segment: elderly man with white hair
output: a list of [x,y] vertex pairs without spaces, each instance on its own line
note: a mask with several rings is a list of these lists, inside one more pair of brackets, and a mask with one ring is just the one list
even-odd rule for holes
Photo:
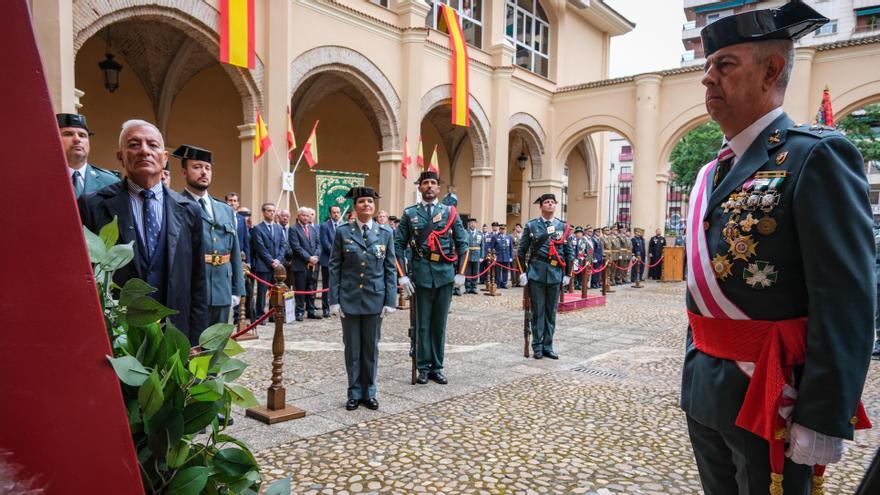
[[199,335],[204,330],[208,320],[205,266],[202,249],[202,223],[199,205],[163,185],[160,179],[168,158],[163,137],[156,126],[143,120],[129,120],[122,125],[117,156],[125,173],[125,180],[93,192],[84,194],[78,201],[80,215],[84,226],[95,233],[117,216],[119,228],[118,244],[134,243],[134,261],[114,273],[114,282],[122,287],[129,279],[140,278],[157,289],[151,296],[165,306],[178,311],[168,319],[188,337],[192,346],[197,348]]
[[[292,254],[291,270],[293,274],[294,287],[296,291],[314,291],[317,286],[317,279],[319,271],[318,266],[320,251],[320,242],[318,232],[311,221],[314,210],[307,207],[300,207],[297,212],[297,220],[290,230],[290,246]],[[298,294],[296,298],[295,317],[297,321],[303,321],[305,312],[309,319],[322,319],[316,311],[314,294]]]

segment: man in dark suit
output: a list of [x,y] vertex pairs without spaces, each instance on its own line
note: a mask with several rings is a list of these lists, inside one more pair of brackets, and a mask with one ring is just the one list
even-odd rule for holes
[[663,255],[663,250],[666,245],[666,240],[660,228],[658,228],[654,237],[651,238],[648,251],[649,257],[647,261],[649,265],[654,265],[649,270],[649,279],[661,280],[663,265],[660,261]]
[[[283,261],[284,250],[281,229],[274,220],[276,209],[274,203],[264,203],[261,208],[264,221],[253,227],[252,232],[253,245],[252,252],[254,258],[252,268],[256,276],[267,282],[274,283],[274,268]],[[265,312],[265,298],[268,287],[262,283],[258,282],[255,312],[255,318],[259,319]]]
[[[644,234],[644,230],[640,228],[635,228],[633,237],[630,240],[631,244],[632,260],[635,264],[631,267],[631,276],[630,281],[634,283],[638,280],[639,281],[644,280],[644,263],[646,260],[646,255]],[[640,260],[640,262],[635,260]]]
[[[337,228],[340,224],[341,212],[339,206],[334,205],[329,207],[329,217],[321,226],[319,231],[320,245],[320,251],[319,262],[321,269],[322,289],[327,289],[330,287],[329,276],[329,264],[332,251],[333,243]],[[322,295],[322,313],[325,318],[330,317],[328,298],[328,292]]]
[[[240,198],[236,192],[230,192],[225,197],[226,204],[230,206],[235,213],[236,227],[236,232],[239,242],[239,248],[244,256],[242,261],[250,266],[252,262],[251,253],[251,242],[250,229],[247,224],[247,220],[250,216],[250,212],[240,208]],[[253,310],[254,302],[251,296],[253,292],[252,281],[251,277],[245,277],[245,295],[243,296],[245,301],[246,315],[249,318],[253,318]],[[237,326],[239,319],[239,311],[233,307],[233,321]]]
[[600,279],[603,273],[595,271],[602,268],[605,256],[603,251],[602,230],[601,228],[595,228],[592,232],[592,242],[594,247],[593,256],[593,272],[591,276],[590,285],[591,288],[596,289],[600,288]]
[[[810,494],[816,472],[812,468],[841,460],[844,439],[852,439],[854,430],[868,425],[860,400],[870,360],[875,299],[874,254],[871,206],[863,159],[851,142],[830,127],[797,125],[781,110],[795,54],[793,41],[829,21],[803,2],[791,2],[778,9],[748,11],[722,18],[704,27],[701,35],[707,58],[702,82],[706,89],[706,108],[725,136],[717,158],[699,170],[689,203],[687,308],[689,321],[680,400],[706,495],[740,493]],[[846,239],[846,248],[820,240],[831,225],[838,239]]]
[[162,135],[153,124],[139,120],[131,120],[123,123],[117,157],[125,171],[126,179],[79,198],[78,205],[83,225],[94,233],[117,216],[119,224],[119,244],[134,242],[134,261],[114,273],[114,282],[122,287],[129,279],[140,278],[158,290],[152,295],[157,301],[179,312],[169,317],[170,321],[186,335],[194,348],[198,346],[198,339],[208,320],[205,268],[202,247],[202,222],[200,209],[197,204],[161,184],[161,175],[168,158]]
[[[290,236],[290,246],[292,253],[292,262],[291,266],[296,291],[312,291],[317,285],[317,278],[320,249],[318,234],[313,226],[309,224],[311,216],[311,210],[305,206],[298,209],[297,221],[291,229]],[[297,321],[303,321],[303,314],[307,313],[308,319],[321,319],[316,313],[313,294],[297,294],[296,301],[295,317]]]

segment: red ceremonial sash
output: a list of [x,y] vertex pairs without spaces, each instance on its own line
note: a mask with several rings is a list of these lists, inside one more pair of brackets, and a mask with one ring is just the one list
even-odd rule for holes
[[430,251],[433,252],[438,251],[441,256],[448,262],[454,262],[458,260],[458,255],[457,253],[450,257],[443,251],[440,241],[440,237],[446,235],[452,227],[457,216],[457,210],[455,206],[451,206],[447,223],[444,228],[437,230],[432,230],[428,235],[428,246]]

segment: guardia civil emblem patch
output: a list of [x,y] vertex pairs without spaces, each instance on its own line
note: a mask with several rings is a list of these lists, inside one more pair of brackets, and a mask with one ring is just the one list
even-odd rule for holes
[[754,263],[750,263],[744,270],[743,277],[746,283],[753,288],[758,289],[768,288],[777,282],[778,274],[774,266],[765,261],[757,261]]

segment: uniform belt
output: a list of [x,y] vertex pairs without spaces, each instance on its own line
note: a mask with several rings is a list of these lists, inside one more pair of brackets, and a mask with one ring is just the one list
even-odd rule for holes
[[478,246],[473,246],[469,247],[469,250],[481,250],[482,248]]
[[207,254],[203,257],[205,258],[205,262],[210,264],[214,266],[219,266],[229,262],[230,260],[230,255],[228,254],[223,255],[215,254]]
[[[535,261],[541,261],[550,264],[554,266],[561,266],[558,261],[554,258],[552,258],[538,254],[533,254],[530,256],[530,260]],[[552,264],[555,262],[555,265]]]

